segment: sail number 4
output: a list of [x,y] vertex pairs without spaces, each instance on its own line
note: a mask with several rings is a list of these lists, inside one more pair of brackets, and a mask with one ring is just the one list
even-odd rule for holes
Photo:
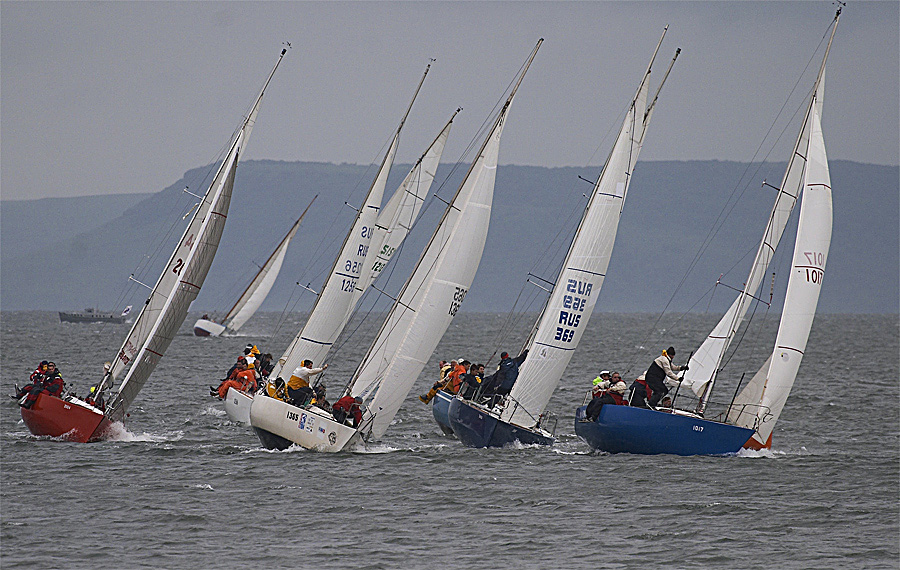
[[460,287],[456,287],[454,294],[453,299],[450,305],[449,312],[449,316],[455,316],[467,292],[467,289]]

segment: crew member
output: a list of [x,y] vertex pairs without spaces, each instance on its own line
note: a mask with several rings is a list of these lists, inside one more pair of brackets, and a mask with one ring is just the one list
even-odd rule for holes
[[655,359],[646,372],[645,377],[646,382],[652,393],[649,398],[648,403],[651,408],[655,407],[664,395],[668,392],[669,388],[664,382],[664,379],[668,378],[677,383],[681,381],[676,372],[689,370],[687,365],[680,366],[672,364],[672,360],[675,354],[675,348],[670,346],[662,352],[661,356]]

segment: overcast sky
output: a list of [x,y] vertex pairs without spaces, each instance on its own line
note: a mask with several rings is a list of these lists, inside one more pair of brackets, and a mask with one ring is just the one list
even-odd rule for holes
[[[267,93],[245,159],[374,163],[398,122],[430,57],[436,59],[404,130],[398,160],[409,163],[422,152],[457,106],[465,108],[454,124],[443,161],[457,161],[540,37],[546,40],[521,88],[504,131],[500,163],[557,166],[600,165],[610,148],[610,135],[635,89],[665,24],[671,25],[654,69],[655,86],[677,46],[683,51],[662,94],[642,160],[715,159],[745,161],[766,156],[783,162],[799,126],[795,114],[811,85],[824,44],[820,44],[836,7],[829,2],[365,2],[0,2],[0,190],[3,200],[156,191],[177,181],[186,170],[214,161],[248,108],[286,40],[293,45]],[[823,124],[830,158],[896,165],[900,159],[898,2],[851,2],[844,10],[829,61]],[[770,128],[769,143],[756,152]]]

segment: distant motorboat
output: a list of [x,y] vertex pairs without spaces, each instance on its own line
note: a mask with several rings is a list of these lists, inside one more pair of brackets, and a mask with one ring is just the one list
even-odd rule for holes
[[132,307],[128,306],[122,313],[118,315],[112,312],[102,312],[92,308],[87,308],[80,312],[70,312],[58,311],[60,322],[83,323],[102,323],[123,324]]

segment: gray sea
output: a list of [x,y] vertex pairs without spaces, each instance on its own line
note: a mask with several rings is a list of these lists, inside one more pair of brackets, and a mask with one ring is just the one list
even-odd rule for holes
[[[600,368],[614,369],[633,379],[669,344],[677,346],[679,363],[713,326],[718,315],[692,315],[664,324],[649,315],[596,314],[549,406],[559,417],[555,446],[472,450],[441,434],[428,408],[415,397],[431,386],[440,357],[485,362],[494,350],[519,349],[535,316],[521,316],[503,333],[507,315],[459,313],[387,434],[367,448],[331,455],[292,449],[282,452],[265,451],[249,428],[228,422],[221,404],[207,395],[248,341],[278,356],[303,320],[303,315],[262,314],[250,321],[241,337],[214,339],[191,336],[192,314],[131,409],[125,428],[115,440],[91,444],[74,444],[30,436],[15,402],[5,396],[44,358],[53,359],[80,394],[100,376],[103,362],[112,358],[129,326],[62,324],[51,312],[7,312],[0,315],[2,381],[0,563],[1,568],[227,568],[422,569],[515,568],[898,568],[900,562],[900,345],[897,316],[818,315],[796,383],[773,436],[773,450],[720,457],[610,455],[594,453],[574,435],[574,412]],[[771,349],[777,324],[773,318],[743,335],[740,355],[731,359],[719,387],[719,399],[728,400],[741,373],[753,374]],[[325,380],[332,395],[348,379],[372,335],[372,322],[364,322],[334,356]]]

